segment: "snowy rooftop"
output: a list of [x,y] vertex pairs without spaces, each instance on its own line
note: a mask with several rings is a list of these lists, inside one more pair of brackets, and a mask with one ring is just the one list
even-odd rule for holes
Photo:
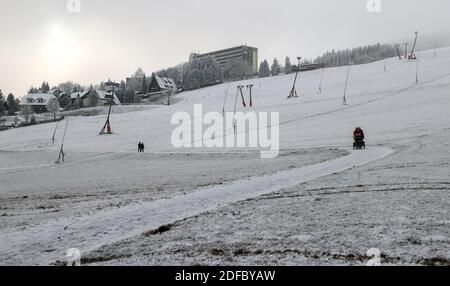
[[[113,94],[100,90],[95,90],[96,93],[101,100],[108,100],[112,98],[113,98],[113,102],[117,105],[119,105],[121,104],[118,98],[115,94]],[[79,97],[81,98],[87,95],[92,90],[84,90],[86,91],[79,92],[75,92],[70,95],[71,99],[75,99]]]
[[100,90],[96,90],[96,92],[100,99],[105,100],[110,100],[112,96],[113,100],[113,102],[117,105],[121,105],[121,103],[119,99],[118,98],[115,93],[110,93]]
[[77,97],[82,97],[89,93],[90,90],[86,90],[86,91],[79,92],[75,92],[70,95],[71,98],[74,99],[79,98]]
[[37,106],[41,106],[46,105],[51,98],[56,98],[53,94],[47,93],[31,93],[21,98],[20,106],[21,105]]
[[174,80],[170,78],[164,77],[155,76],[157,82],[160,88],[165,89],[175,90],[177,89],[176,84]]

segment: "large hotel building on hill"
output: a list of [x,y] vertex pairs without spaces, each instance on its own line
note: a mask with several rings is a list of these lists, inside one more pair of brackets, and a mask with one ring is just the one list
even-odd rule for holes
[[223,71],[233,63],[239,68],[239,64],[243,76],[252,76],[258,74],[258,49],[256,48],[243,45],[236,47],[202,54],[194,53],[190,54],[190,62],[194,59],[201,58],[207,56],[212,56],[220,65]]

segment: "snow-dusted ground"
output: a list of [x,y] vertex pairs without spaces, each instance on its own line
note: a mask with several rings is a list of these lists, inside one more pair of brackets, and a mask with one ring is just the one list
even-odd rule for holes
[[[431,52],[421,52],[419,84],[415,84],[416,61],[386,60],[387,73],[380,62],[352,67],[347,95],[348,105],[341,105],[347,67],[326,69],[321,96],[317,92],[321,71],[302,73],[299,81],[300,98],[287,100],[293,75],[225,84],[178,95],[179,104],[130,113],[115,114],[112,119],[114,136],[97,136],[105,116],[70,118],[65,149],[68,154],[66,164],[53,166],[58,147],[49,143],[55,125],[49,124],[0,132],[0,166],[1,264],[47,264],[63,259],[67,247],[76,247],[89,251],[103,245],[100,249],[84,256],[85,263],[130,264],[364,264],[368,248],[379,247],[385,263],[416,263],[420,264],[449,263],[449,168],[450,49],[441,49],[436,59]],[[273,160],[259,160],[255,150],[176,150],[170,146],[170,118],[174,111],[193,112],[193,103],[202,103],[205,111],[222,111],[225,93],[229,90],[225,108],[231,112],[237,84],[254,83],[254,111],[280,111],[280,143],[285,155]],[[351,133],[356,125],[365,128],[369,150],[346,154],[335,149],[351,146]],[[134,155],[137,141],[144,141],[151,154]],[[308,177],[305,170],[314,170]],[[343,167],[335,162],[346,162]]]
[[[373,148],[362,154],[353,152],[349,155],[337,159],[276,173],[271,175],[250,178],[219,186],[202,188],[198,191],[186,194],[139,204],[131,204],[121,208],[98,212],[94,214],[77,218],[66,218],[17,231],[5,231],[0,237],[4,242],[0,249],[6,260],[13,259],[9,262],[29,264],[35,263],[35,258],[39,257],[40,263],[48,264],[56,261],[64,254],[57,250],[65,250],[75,246],[84,252],[96,249],[103,245],[115,242],[128,237],[138,235],[150,229],[154,229],[207,211],[215,210],[224,205],[270,193],[310,180],[371,162],[389,155],[391,150],[383,148]],[[27,253],[25,258],[18,252],[19,249]],[[45,247],[45,253],[41,252]]]
[[371,259],[365,255],[370,248],[380,249],[383,264],[402,265],[450,265],[450,195],[449,164],[450,160],[449,143],[450,135],[438,136],[446,140],[439,153],[431,143],[437,138],[436,134],[410,140],[409,144],[394,146],[395,153],[384,159],[368,164],[287,188],[280,191],[235,203],[225,207],[170,224],[160,229],[104,247],[87,255],[83,261],[97,265],[335,265],[364,265]]

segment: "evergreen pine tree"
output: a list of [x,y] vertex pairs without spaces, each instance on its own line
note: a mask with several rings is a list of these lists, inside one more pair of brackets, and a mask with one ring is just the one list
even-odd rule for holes
[[31,86],[29,90],[28,91],[29,94],[36,93],[40,92],[38,90],[38,89],[32,86]]
[[266,77],[270,77],[271,72],[267,60],[265,60],[260,64],[259,73],[259,77],[261,78]]
[[145,73],[144,73],[142,78],[141,89],[140,91],[144,93],[147,93],[147,82]]
[[126,83],[122,80],[120,83],[119,89],[117,95],[120,101],[121,102],[123,103],[124,102],[126,87]]
[[39,92],[46,93],[47,93],[51,90],[50,89],[48,82],[45,82],[45,80],[42,84],[40,89]]
[[284,70],[285,74],[289,74],[292,73],[292,65],[289,57],[286,57],[285,61],[285,65]]
[[281,70],[281,68],[277,59],[278,58],[275,58],[271,67],[271,72],[272,76],[276,76],[280,74]]
[[13,94],[10,93],[7,98],[6,102],[8,107],[8,115],[12,116],[13,115],[18,111],[18,105],[16,100]]
[[0,91],[0,117],[3,116],[4,110],[4,105],[5,101],[1,90]]
[[135,72],[133,76],[133,77],[137,78],[141,78],[145,77],[145,74],[141,68],[138,68]]

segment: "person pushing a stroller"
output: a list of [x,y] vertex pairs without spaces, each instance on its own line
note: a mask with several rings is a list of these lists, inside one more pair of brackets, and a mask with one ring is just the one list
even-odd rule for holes
[[360,149],[364,148],[365,150],[365,136],[364,132],[361,127],[356,127],[353,133],[354,142],[353,144],[353,148],[356,149]]

